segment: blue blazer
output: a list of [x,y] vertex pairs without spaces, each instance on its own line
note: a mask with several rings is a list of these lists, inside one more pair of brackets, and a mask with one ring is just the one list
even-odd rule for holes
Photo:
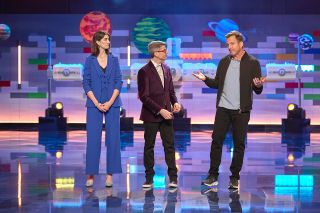
[[[109,100],[112,96],[114,89],[121,91],[122,85],[123,84],[121,71],[120,68],[118,58],[110,54],[108,56],[108,63],[106,73],[103,73],[98,62],[97,57],[92,55],[87,57],[84,68],[83,79],[83,87],[86,94],[90,91],[92,91],[97,100],[102,104],[102,99],[105,95],[105,93],[103,97],[102,90],[105,84],[107,88],[107,100]],[[119,95],[111,107],[121,107],[122,103]],[[86,107],[95,107],[94,103],[87,96]]]

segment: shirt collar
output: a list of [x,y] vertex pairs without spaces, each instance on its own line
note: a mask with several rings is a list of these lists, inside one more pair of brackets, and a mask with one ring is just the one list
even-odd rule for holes
[[230,59],[236,61],[241,62],[241,61],[244,57],[246,55],[246,51],[244,49],[244,52],[240,60],[236,60],[233,56],[229,55]]
[[151,61],[155,67],[156,68],[159,66],[161,66],[161,64],[157,64],[156,62],[151,59]]

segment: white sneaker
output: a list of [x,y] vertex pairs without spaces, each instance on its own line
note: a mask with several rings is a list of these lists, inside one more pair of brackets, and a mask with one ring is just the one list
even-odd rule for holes
[[177,188],[178,186],[177,181],[170,181],[169,185],[168,183],[169,188]]
[[169,193],[174,193],[178,190],[177,186],[176,188],[172,187],[168,187],[170,188],[168,189]]
[[147,181],[141,186],[144,188],[152,188],[153,186],[153,182],[151,181]]
[[105,186],[108,187],[112,187],[113,185],[113,183],[112,182],[108,182],[106,179]]
[[86,187],[92,187],[93,185],[93,179],[87,179],[86,183]]

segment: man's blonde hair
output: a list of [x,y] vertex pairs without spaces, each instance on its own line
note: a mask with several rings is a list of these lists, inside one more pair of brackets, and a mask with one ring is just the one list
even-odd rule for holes
[[154,53],[160,49],[160,47],[164,45],[165,47],[166,45],[166,43],[162,41],[153,41],[149,43],[148,46],[148,52],[150,53],[151,57],[154,57]]

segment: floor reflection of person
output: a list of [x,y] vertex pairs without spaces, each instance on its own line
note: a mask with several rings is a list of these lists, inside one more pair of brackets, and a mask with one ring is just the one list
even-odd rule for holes
[[167,198],[167,202],[164,212],[167,213],[173,213],[177,212],[175,210],[177,201],[178,189],[176,188],[172,188],[168,190]]
[[146,213],[153,213],[154,211],[154,204],[155,198],[153,188],[147,188],[149,189],[145,190],[145,199],[143,207],[143,212]]
[[242,206],[240,200],[240,195],[238,191],[233,191],[229,193],[230,203],[229,201],[229,206],[231,210],[231,212],[242,212]]

